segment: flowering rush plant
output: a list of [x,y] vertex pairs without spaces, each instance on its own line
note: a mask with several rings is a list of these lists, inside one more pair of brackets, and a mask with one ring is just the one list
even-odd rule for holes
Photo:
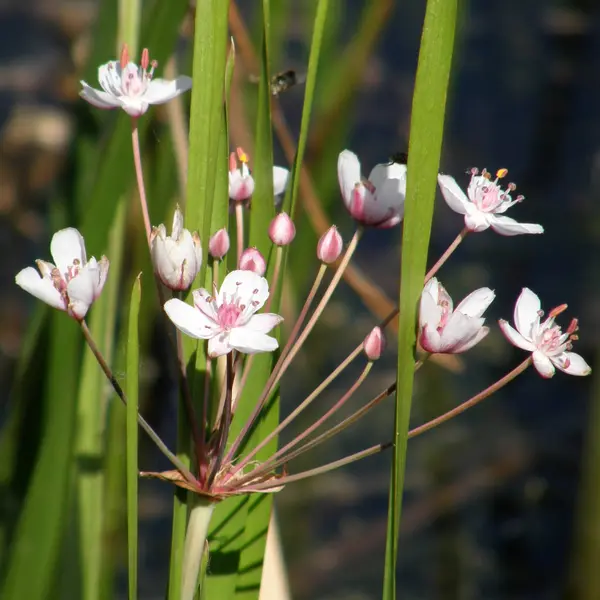
[[[169,447],[132,403],[137,380],[122,388],[86,319],[110,278],[109,257],[88,259],[83,236],[73,226],[55,232],[50,245],[51,263],[46,257],[20,271],[14,280],[22,289],[74,320],[116,395],[133,411],[139,425],[171,463],[162,471],[139,470],[140,477],[160,480],[188,492],[183,558],[171,575],[179,599],[194,600],[202,584],[201,567],[208,551],[208,576],[213,538],[206,544],[212,520],[220,507],[235,497],[274,493],[299,480],[320,475],[393,447],[393,431],[377,444],[327,464],[318,464],[306,471],[296,471],[293,460],[347,429],[396,391],[396,381],[391,381],[373,397],[363,398],[363,385],[386,350],[386,326],[398,317],[398,308],[360,333],[363,339],[290,413],[279,420],[273,410],[284,376],[305,344],[348,271],[366,228],[385,230],[402,225],[407,194],[407,166],[392,161],[375,165],[367,178],[356,153],[340,148],[337,169],[340,199],[348,214],[340,229],[353,222],[355,232],[345,240],[335,224],[325,229],[314,248],[313,282],[297,316],[284,318],[280,297],[286,272],[286,255],[296,236],[292,207],[285,195],[296,195],[290,170],[273,164],[252,166],[252,154],[238,147],[217,159],[228,180],[214,200],[223,220],[200,233],[187,228],[184,204],[174,207],[171,232],[150,213],[144,179],[138,124],[152,105],[173,101],[192,88],[192,80],[184,75],[172,80],[153,78],[158,65],[144,49],[139,66],[132,62],[126,46],[119,60],[103,64],[98,70],[99,90],[82,81],[81,98],[95,108],[123,110],[132,120],[132,150],[139,202],[160,310],[165,320],[168,347],[177,373],[185,431],[176,447]],[[487,287],[476,288],[456,305],[439,278],[443,265],[468,234],[499,235],[498,244],[507,243],[501,236],[543,234],[542,225],[520,222],[504,214],[523,200],[504,168],[493,172],[473,168],[466,187],[446,173],[438,176],[439,190],[450,209],[464,217],[464,227],[424,278],[416,324],[418,352],[414,370],[438,355],[471,353],[490,331],[494,291]],[[523,361],[505,376],[452,410],[408,432],[413,438],[463,412],[502,388],[532,365],[545,380],[554,376],[557,369],[566,375],[585,376],[591,372],[584,358],[572,350],[579,329],[575,318],[563,330],[556,320],[568,307],[564,304],[543,313],[538,295],[524,287],[514,307],[514,326],[502,318],[498,326],[509,342],[527,353]],[[285,445],[278,446],[278,436],[310,406],[321,403],[324,392],[348,372],[357,373],[329,407]],[[352,414],[342,410],[356,395],[364,399]],[[258,213],[270,215],[257,230]],[[133,484],[127,493],[138,493]]]

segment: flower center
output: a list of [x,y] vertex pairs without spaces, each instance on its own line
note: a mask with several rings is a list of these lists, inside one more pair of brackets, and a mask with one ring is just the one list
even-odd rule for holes
[[238,304],[239,298],[234,301],[229,302],[225,301],[217,308],[217,317],[220,327],[225,330],[229,330],[236,326],[239,317],[243,312],[246,306]]
[[508,174],[508,169],[502,168],[497,171],[495,180],[491,181],[491,174],[484,168],[480,175],[477,169],[471,169],[471,185],[473,185],[473,189],[471,193],[471,200],[480,211],[485,212],[503,212],[511,206],[523,200],[523,196],[519,196],[514,200],[512,200],[510,193],[516,189],[515,183],[509,183],[506,190],[502,189],[498,183],[500,179],[504,178]]
[[540,350],[551,353],[557,350],[562,344],[562,332],[560,326],[554,325],[549,328],[544,330],[538,340],[538,344],[537,345]]
[[150,61],[148,49],[144,49],[142,53],[141,62],[139,67],[130,63],[126,44],[122,51],[120,63],[122,68],[121,81],[121,86],[124,95],[131,97],[138,97],[144,94],[153,75],[155,69],[157,65],[156,61]]
[[78,275],[81,269],[81,261],[77,258],[73,260],[73,264],[68,266],[66,271],[63,275],[56,266],[52,271],[50,276],[54,286],[61,294],[65,298],[67,298],[67,286],[70,281]]

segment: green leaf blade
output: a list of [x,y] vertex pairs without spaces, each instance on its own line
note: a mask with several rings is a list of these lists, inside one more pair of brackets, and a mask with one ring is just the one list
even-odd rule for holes
[[415,325],[418,301],[422,291],[426,266],[443,133],[447,90],[450,73],[457,13],[457,0],[428,0],[423,30],[413,101],[409,146],[408,175],[401,263],[401,288],[399,300],[400,315],[399,322],[396,409],[394,433],[394,452],[392,465],[383,596],[384,600],[396,599],[396,572],[398,540],[405,472],[407,442],[413,386],[414,371]]
[[139,317],[141,298],[141,287],[140,276],[138,276],[134,284],[131,296],[129,319],[127,349],[127,417],[126,421],[127,443],[127,517],[128,539],[128,579],[129,599],[137,598],[138,539],[138,430],[139,378]]

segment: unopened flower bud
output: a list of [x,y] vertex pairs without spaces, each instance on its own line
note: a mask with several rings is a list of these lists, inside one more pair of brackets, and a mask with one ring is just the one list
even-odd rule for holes
[[269,237],[274,244],[278,246],[284,246],[290,244],[294,239],[296,232],[295,226],[293,222],[285,212],[281,212],[272,220],[269,229]]
[[151,244],[151,256],[155,271],[162,282],[172,290],[180,291],[189,288],[201,268],[202,252],[200,239],[197,232],[191,233],[183,227],[183,215],[178,206],[175,211],[171,236],[167,236],[164,223],[153,229],[150,240]]
[[376,326],[371,331],[365,338],[363,345],[364,352],[369,360],[372,361],[378,360],[385,349],[386,341],[383,331],[380,327]]
[[319,240],[317,248],[317,256],[321,262],[328,264],[336,261],[339,257],[343,248],[343,241],[341,236],[338,231],[336,226],[331,226],[325,234]]
[[264,258],[260,252],[255,247],[251,247],[242,252],[239,262],[239,269],[251,271],[261,276],[263,276],[266,270],[266,263]]
[[221,260],[227,253],[230,247],[230,241],[228,233],[226,229],[222,228],[212,235],[209,241],[208,249],[211,256],[215,259]]

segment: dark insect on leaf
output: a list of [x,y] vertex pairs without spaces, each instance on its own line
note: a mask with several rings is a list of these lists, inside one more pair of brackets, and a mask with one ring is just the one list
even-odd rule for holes
[[408,152],[396,152],[390,156],[390,161],[389,163],[390,165],[395,163],[398,164],[406,165],[408,160]]

